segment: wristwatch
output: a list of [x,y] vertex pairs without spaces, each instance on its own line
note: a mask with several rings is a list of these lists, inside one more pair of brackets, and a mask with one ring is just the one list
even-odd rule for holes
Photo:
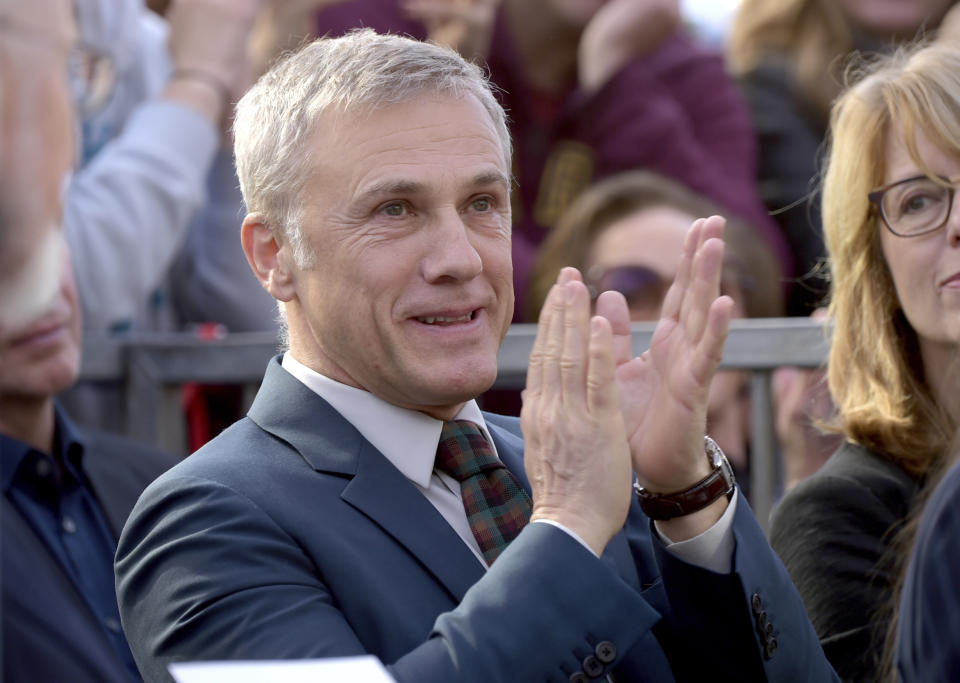
[[644,513],[653,520],[667,520],[686,515],[703,509],[724,495],[731,497],[735,488],[735,479],[733,471],[725,455],[719,447],[709,436],[704,436],[705,453],[713,469],[706,477],[687,489],[671,493],[660,494],[649,492],[634,481],[634,489],[639,501],[640,506]]

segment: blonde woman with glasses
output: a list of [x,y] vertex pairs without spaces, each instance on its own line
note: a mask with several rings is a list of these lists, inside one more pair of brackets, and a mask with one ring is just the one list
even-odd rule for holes
[[908,514],[925,477],[940,461],[960,420],[960,399],[947,380],[947,368],[960,349],[960,210],[954,201],[960,178],[960,45],[936,44],[903,50],[866,68],[864,76],[839,99],[832,109],[830,151],[823,187],[824,233],[832,270],[830,310],[835,328],[828,370],[829,386],[838,410],[835,426],[847,440],[819,472],[788,494],[772,518],[772,541],[799,589],[828,656],[841,677],[850,680],[877,680],[878,641],[887,624],[876,612],[889,600],[892,565],[891,538]]

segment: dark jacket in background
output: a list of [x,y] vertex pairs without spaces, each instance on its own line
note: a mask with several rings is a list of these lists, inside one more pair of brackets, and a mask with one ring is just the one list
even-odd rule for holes
[[795,280],[788,301],[788,314],[805,316],[822,303],[829,286],[823,276],[825,249],[822,232],[820,184],[827,118],[805,103],[796,86],[785,59],[771,56],[765,63],[740,78],[740,84],[751,112],[758,145],[757,170],[761,198],[780,226],[793,256],[792,270]]
[[936,490],[925,508],[916,537],[915,546],[901,596],[897,667],[903,683],[924,683],[928,681],[960,681],[960,544],[960,464],[955,464]]
[[842,679],[859,682],[876,680],[881,647],[874,639],[877,611],[885,607],[890,599],[891,566],[885,556],[897,529],[907,516],[918,489],[917,483],[897,465],[849,441],[843,445],[818,472],[794,488],[786,495],[773,515],[771,529],[771,544],[780,556],[799,591],[829,660]]
[[[58,682],[85,683],[112,683],[136,680],[108,638],[101,615],[95,614],[65,569],[10,498],[8,490],[3,493],[0,533],[2,561],[2,680],[8,683]],[[115,542],[137,498],[149,483],[177,461],[175,457],[125,439],[103,433],[78,432],[83,444],[81,469],[90,485]]]

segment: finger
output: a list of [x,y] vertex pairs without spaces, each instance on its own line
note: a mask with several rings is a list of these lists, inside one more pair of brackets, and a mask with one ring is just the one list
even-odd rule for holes
[[700,243],[700,233],[705,219],[700,218],[693,222],[685,238],[680,261],[678,265],[676,277],[665,295],[661,310],[661,318],[667,318],[679,321],[681,306],[689,281],[693,260]]
[[713,238],[722,240],[726,224],[726,220],[723,216],[717,215],[713,215],[705,219],[701,230],[700,241],[700,245]]
[[629,361],[633,358],[633,354],[629,307],[623,294],[616,291],[608,291],[600,294],[596,304],[596,314],[605,318],[610,322],[613,338],[613,344],[614,362],[618,365]]
[[560,365],[563,387],[562,398],[564,403],[576,409],[582,409],[585,401],[585,381],[588,363],[587,355],[589,345],[590,309],[589,294],[584,283],[572,279],[564,285],[565,291],[564,338]]
[[589,413],[596,416],[606,412],[620,410],[619,398],[615,378],[615,366],[613,352],[613,334],[608,320],[601,316],[594,316],[590,321],[589,362],[587,377],[587,408]]
[[705,329],[709,308],[719,295],[719,288],[723,262],[724,246],[721,240],[711,237],[701,247],[694,260],[691,280],[681,303],[680,320],[685,332],[685,336],[694,344],[698,343]]
[[567,267],[561,268],[561,270],[558,276],[558,282],[561,284],[565,284],[572,281],[578,281],[583,282],[582,276],[579,270],[573,267]]
[[562,387],[560,363],[564,337],[564,322],[566,310],[566,287],[558,281],[555,294],[549,305],[550,315],[546,325],[542,357],[541,394],[549,399],[559,398]]
[[554,284],[549,291],[540,313],[538,320],[537,332],[532,347],[528,367],[526,389],[533,397],[537,396],[542,392],[543,369],[547,332],[553,311],[553,300],[557,295],[558,285]]
[[692,375],[697,383],[702,387],[707,388],[721,360],[733,312],[733,300],[727,296],[721,296],[712,303],[709,310],[705,332],[696,347],[694,355],[690,365]]

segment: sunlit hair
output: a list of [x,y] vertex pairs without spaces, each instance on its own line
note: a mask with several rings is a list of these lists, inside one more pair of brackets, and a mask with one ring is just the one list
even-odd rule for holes
[[269,226],[289,240],[298,266],[310,266],[313,256],[302,235],[303,191],[315,165],[325,161],[323,150],[310,143],[326,112],[352,117],[429,94],[476,97],[490,115],[499,137],[508,168],[510,164],[510,142],[504,114],[481,70],[449,49],[393,35],[381,35],[365,28],[338,38],[321,38],[282,58],[237,103],[234,125],[236,163],[241,188],[248,211],[263,213]]
[[[647,209],[672,208],[694,217],[722,214],[722,210],[705,198],[677,182],[647,171],[630,171],[613,176],[589,187],[569,206],[542,246],[532,274],[528,306],[529,319],[535,320],[550,288],[562,267],[573,266],[584,272],[592,245],[600,234],[615,222]],[[749,225],[737,219],[728,219],[724,237],[726,244],[723,279],[736,285],[743,295],[742,304],[748,317],[774,317],[782,314],[782,286],[778,261],[772,251]]]
[[857,82],[838,101],[832,111],[830,152],[823,188],[823,229],[831,266],[832,285],[830,308],[835,327],[829,362],[829,385],[839,412],[839,427],[849,439],[888,456],[914,475],[922,475],[945,449],[955,426],[936,402],[924,377],[917,336],[904,317],[880,244],[881,220],[868,204],[867,193],[884,182],[886,144],[889,134],[902,135],[909,154],[925,174],[934,175],[917,153],[916,132],[921,129],[935,145],[953,154],[960,154],[960,48],[935,44],[905,48],[850,75]]
[[840,91],[843,58],[854,48],[853,36],[842,13],[835,0],[742,0],[733,21],[727,43],[727,63],[733,74],[739,76],[756,68],[776,54],[786,59],[805,102],[812,107],[811,112],[825,121],[832,101]]

